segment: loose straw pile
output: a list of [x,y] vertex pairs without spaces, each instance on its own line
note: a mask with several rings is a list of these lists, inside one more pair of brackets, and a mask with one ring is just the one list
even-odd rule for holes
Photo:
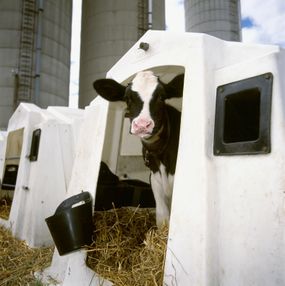
[[0,286],[35,285],[43,285],[36,281],[34,276],[34,272],[39,271],[45,268],[50,264],[53,252],[53,248],[40,248],[34,249],[30,248],[22,241],[17,240],[11,235],[10,231],[0,226]]
[[[155,219],[154,212],[147,209],[123,208],[102,212],[95,212],[94,217],[94,236],[92,245],[88,248],[87,261],[87,265],[102,277],[114,283],[115,286],[160,286],[163,282],[163,275],[168,229],[166,226],[158,230],[155,225]],[[9,231],[0,226],[0,286],[35,285],[43,285],[34,278],[34,272],[40,271],[49,266],[51,262],[53,252],[53,248],[43,248],[31,249],[25,243],[14,238]]]
[[155,226],[155,220],[154,213],[146,209],[123,208],[105,212],[96,212],[94,216],[95,231],[94,232],[94,241],[88,251],[87,261],[87,265],[102,277],[111,281],[117,286],[148,286],[162,285],[163,279],[163,272],[168,231],[167,227],[158,230]]

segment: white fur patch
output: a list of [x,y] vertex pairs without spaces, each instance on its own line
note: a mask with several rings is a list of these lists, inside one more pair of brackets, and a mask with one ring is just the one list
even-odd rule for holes
[[170,214],[171,203],[172,197],[173,184],[174,180],[174,176],[166,174],[165,165],[161,164],[160,163],[159,172],[153,173],[151,175],[151,183],[156,203],[156,217],[157,225],[160,226],[165,223],[168,223]]
[[132,90],[137,92],[140,97],[144,102],[147,101],[149,102],[156,87],[158,83],[158,78],[154,75],[152,71],[141,71],[143,72],[138,72],[132,82]]

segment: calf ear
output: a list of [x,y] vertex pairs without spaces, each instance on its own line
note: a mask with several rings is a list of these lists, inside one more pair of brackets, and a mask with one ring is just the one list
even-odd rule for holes
[[165,91],[165,99],[167,99],[175,97],[182,97],[183,95],[184,76],[184,75],[185,74],[182,74],[178,75],[167,84],[164,85]]
[[96,80],[93,84],[93,86],[97,93],[105,99],[109,101],[123,101],[124,96],[126,87],[120,84],[114,80],[112,79],[98,79],[100,80]]

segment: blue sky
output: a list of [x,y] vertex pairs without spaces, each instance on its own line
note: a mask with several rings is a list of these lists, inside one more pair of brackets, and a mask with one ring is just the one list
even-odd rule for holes
[[[285,48],[285,0],[268,0],[264,1],[258,0],[241,0],[242,32],[242,41],[246,43],[275,44]],[[71,58],[71,72],[70,95],[70,107],[77,107],[78,93],[79,54],[80,44],[81,0],[73,0],[73,32]],[[165,0],[166,4],[166,25],[168,30],[177,31],[184,31],[184,0]]]
[[241,22],[241,26],[245,28],[252,28],[256,25],[255,24],[253,19],[249,17],[244,17],[246,18],[242,18]]

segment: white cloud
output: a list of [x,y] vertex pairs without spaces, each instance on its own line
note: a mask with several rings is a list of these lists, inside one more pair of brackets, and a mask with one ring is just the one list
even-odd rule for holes
[[182,0],[165,0],[165,7],[166,29],[172,31],[185,31],[184,8],[184,1]]
[[72,28],[71,51],[71,56],[70,79],[70,83],[69,90],[70,88],[69,105],[71,107],[78,107],[78,101],[79,83],[79,79],[80,47],[80,43],[81,21],[81,0],[74,0],[73,2],[72,21]]
[[254,26],[250,28],[242,28],[243,42],[257,43],[272,44],[277,44],[281,46],[285,47],[285,0],[269,0],[265,1],[255,0],[241,0],[241,9],[242,19],[247,17],[254,21]]

